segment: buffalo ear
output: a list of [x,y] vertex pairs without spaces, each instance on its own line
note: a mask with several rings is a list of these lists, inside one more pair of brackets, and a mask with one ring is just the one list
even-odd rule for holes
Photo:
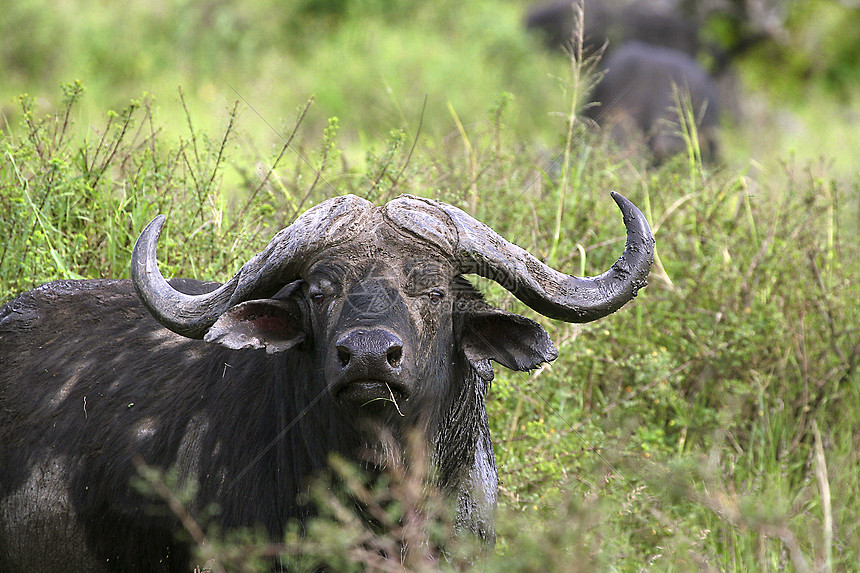
[[306,335],[302,328],[303,322],[302,313],[297,303],[271,299],[263,299],[244,302],[233,307],[220,316],[204,337],[205,342],[217,343],[232,349],[265,349],[269,354],[281,352],[292,348],[306,339]]
[[489,381],[493,379],[494,371],[488,360],[492,360],[512,370],[525,371],[535,368],[542,363],[554,361],[559,355],[547,332],[536,322],[527,318],[498,309],[488,307],[478,310],[473,310],[465,314],[462,345],[465,355],[482,379]]

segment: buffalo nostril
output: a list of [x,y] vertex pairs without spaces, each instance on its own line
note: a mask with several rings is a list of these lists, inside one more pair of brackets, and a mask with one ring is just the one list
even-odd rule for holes
[[351,358],[351,353],[348,349],[343,346],[337,346],[337,355],[342,367],[346,367],[349,363]]
[[354,329],[339,338],[335,344],[336,362],[343,371],[349,369],[358,375],[365,375],[371,377],[388,373],[401,367],[404,349],[402,340],[388,330],[380,328],[371,329]]
[[389,364],[392,368],[399,368],[402,358],[402,346],[396,345],[389,348],[386,354],[387,360]]

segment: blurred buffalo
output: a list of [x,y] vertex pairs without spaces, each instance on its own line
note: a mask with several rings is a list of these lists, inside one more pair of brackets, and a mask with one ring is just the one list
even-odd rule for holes
[[[713,160],[717,156],[716,132],[720,106],[719,89],[715,81],[696,59],[701,51],[710,56],[711,65],[719,59],[712,49],[703,49],[699,36],[699,18],[685,14],[678,3],[637,0],[630,2],[603,0],[584,0],[582,8],[583,53],[587,55],[603,51],[599,70],[602,76],[591,95],[587,116],[610,129],[617,142],[624,145],[644,140],[657,162],[688,148],[682,133],[689,128],[688,113],[679,114],[678,103],[686,104],[697,129],[702,159]],[[534,5],[527,14],[525,22],[528,28],[540,32],[548,47],[572,49],[577,34],[579,7],[570,0],[563,0]]]
[[644,138],[655,159],[659,161],[687,149],[683,135],[685,128],[689,134],[689,117],[695,122],[702,159],[714,160],[717,152],[716,132],[719,116],[719,102],[718,89],[714,81],[692,57],[678,50],[631,41],[615,49],[604,61],[602,78],[594,89],[590,100],[597,103],[586,110],[587,115],[599,123],[611,129],[616,141],[627,142]]
[[[645,43],[674,49],[695,57],[700,48],[699,25],[695,19],[688,17],[679,10],[664,4],[640,0],[630,3],[624,3],[600,0],[586,0],[583,7],[583,39],[585,52],[593,52],[607,44],[610,50],[626,41],[633,40]],[[526,27],[539,33],[549,49],[570,48],[576,25],[576,11],[572,0],[561,0],[535,4],[528,10],[525,20]]]

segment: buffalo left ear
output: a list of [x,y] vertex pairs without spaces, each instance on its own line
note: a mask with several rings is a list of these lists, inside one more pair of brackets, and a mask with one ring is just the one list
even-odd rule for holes
[[488,360],[494,360],[498,363],[512,370],[525,371],[535,368],[542,363],[554,361],[559,355],[547,332],[536,322],[527,318],[491,307],[484,309],[470,311],[464,317],[464,323],[462,347],[466,356],[481,378],[490,382],[495,374]]
[[302,327],[303,323],[302,314],[296,303],[271,299],[262,299],[243,302],[231,308],[221,316],[208,331],[204,337],[205,342],[217,343],[232,349],[265,349],[269,354],[281,352],[290,349],[305,340],[306,335]]

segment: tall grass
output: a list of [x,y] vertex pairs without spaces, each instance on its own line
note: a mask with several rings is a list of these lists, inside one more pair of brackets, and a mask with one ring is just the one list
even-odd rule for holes
[[[370,488],[342,463],[334,467],[347,493],[389,515],[391,528],[367,530],[338,496],[316,492],[321,516],[299,536],[295,531],[281,544],[261,543],[252,533],[224,539],[212,532],[201,549],[201,562],[251,570],[280,553],[298,567],[329,563],[340,570],[673,571],[850,571],[860,559],[858,425],[860,337],[856,187],[831,178],[825,165],[783,164],[780,170],[757,175],[710,168],[684,157],[658,167],[618,155],[593,133],[560,137],[576,159],[576,185],[545,172],[544,150],[521,141],[505,122],[505,113],[518,103],[505,100],[490,108],[486,122],[463,124],[454,138],[414,140],[421,127],[407,122],[354,166],[342,151],[337,121],[319,133],[307,133],[302,107],[278,147],[263,154],[238,141],[239,110],[227,113],[225,130],[213,136],[198,128],[190,112],[179,140],[165,137],[150,101],[143,97],[89,131],[73,122],[82,88],[72,84],[58,113],[40,117],[29,100],[21,100],[22,124],[0,135],[0,300],[53,278],[126,277],[131,245],[147,221],[159,211],[169,215],[159,254],[164,274],[223,280],[299,212],[328,196],[351,192],[382,202],[400,192],[437,197],[464,207],[511,239],[570,274],[596,274],[608,268],[623,248],[623,225],[607,191],[615,188],[646,208],[656,236],[659,259],[648,288],[618,313],[589,325],[559,324],[534,315],[499,287],[479,280],[493,303],[534,317],[545,325],[560,350],[555,364],[525,375],[499,371],[488,404],[500,475],[499,538],[495,552],[486,556],[469,540],[453,536],[445,502],[422,484],[419,463]],[[409,560],[397,551],[406,539],[416,551]],[[404,530],[402,517],[409,514],[421,528]]]

